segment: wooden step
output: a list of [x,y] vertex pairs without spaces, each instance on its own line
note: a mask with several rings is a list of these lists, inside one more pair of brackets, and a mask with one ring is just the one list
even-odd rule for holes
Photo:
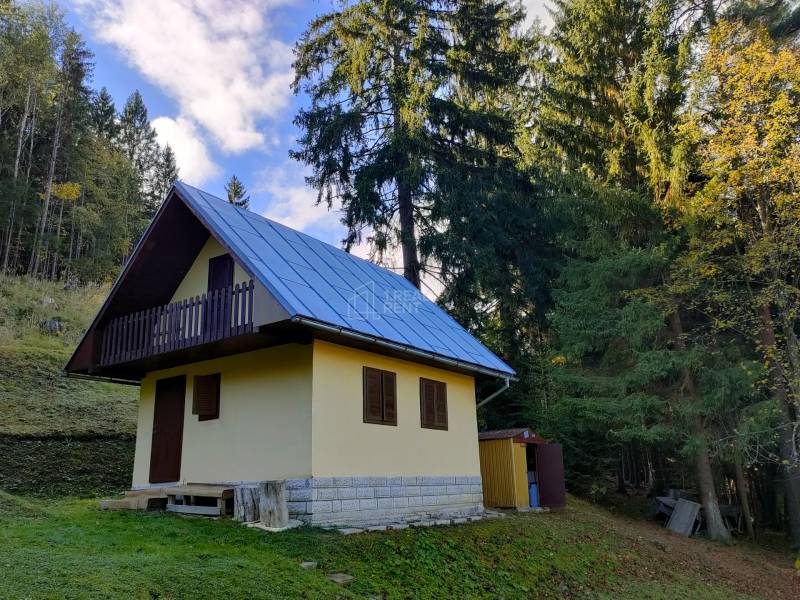
[[221,515],[221,508],[217,506],[188,505],[186,504],[171,504],[167,503],[167,511],[182,514],[188,514],[202,516],[224,516],[224,514]]
[[[224,516],[229,513],[228,500],[232,500],[234,493],[234,487],[219,485],[191,483],[184,485],[168,487],[164,491],[167,497],[167,511],[176,513],[209,516]],[[213,499],[213,505],[209,506],[209,502],[197,503],[198,498]],[[178,498],[182,498],[182,502],[178,502]]]
[[119,511],[117,510],[136,510],[138,509],[134,500],[126,498],[121,499],[116,499],[100,500],[100,508],[103,510]]
[[187,484],[183,485],[170,487],[164,490],[165,496],[193,496],[198,497],[229,498],[233,497],[233,488],[229,486],[205,484]]
[[127,490],[125,493],[125,497],[138,497],[143,496],[155,498],[161,498],[166,497],[163,487],[152,487],[150,488],[144,488]]

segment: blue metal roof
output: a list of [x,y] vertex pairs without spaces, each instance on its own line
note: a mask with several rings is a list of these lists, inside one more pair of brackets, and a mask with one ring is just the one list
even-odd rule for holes
[[238,208],[226,201],[178,181],[174,186],[180,196],[233,252],[245,268],[270,291],[291,317],[300,317],[376,338],[511,376],[515,371],[483,345],[439,306],[425,297],[405,278],[335,247],[247,210]]

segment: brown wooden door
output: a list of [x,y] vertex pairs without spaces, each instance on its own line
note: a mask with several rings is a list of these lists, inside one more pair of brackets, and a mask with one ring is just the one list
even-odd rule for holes
[[229,254],[225,254],[210,259],[209,262],[207,291],[211,291],[231,286],[233,284],[234,268],[233,258]]
[[171,378],[158,380],[156,385],[149,482],[154,483],[174,482],[180,480],[180,474],[186,381],[185,375]]
[[539,488],[539,504],[543,507],[557,508],[565,506],[565,487],[562,448],[560,444],[550,443],[536,445],[536,462]]
[[233,285],[234,269],[234,263],[232,258],[228,253],[210,259],[209,263],[207,288],[209,301],[207,305],[208,311],[205,321],[205,328],[211,339],[217,339],[223,336],[230,326],[230,296],[226,293],[211,294],[216,290],[227,289]]

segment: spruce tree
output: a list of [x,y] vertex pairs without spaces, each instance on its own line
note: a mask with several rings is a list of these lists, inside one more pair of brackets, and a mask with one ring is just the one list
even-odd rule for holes
[[[438,206],[440,199],[454,191],[439,186],[438,178],[462,162],[465,169],[476,166],[492,151],[485,141],[492,128],[505,126],[500,110],[484,111],[484,100],[517,83],[512,75],[515,48],[499,46],[500,29],[510,27],[522,17],[505,2],[404,1],[389,3],[361,0],[314,20],[296,48],[294,91],[308,93],[312,106],[301,110],[294,121],[301,130],[300,147],[291,156],[310,165],[313,174],[307,179],[319,192],[318,201],[342,205],[348,233],[345,243],[347,249],[360,240],[365,227],[372,231],[371,241],[379,254],[397,242],[402,249],[404,276],[418,288],[429,250],[424,240],[446,225],[448,214]],[[471,103],[458,100],[473,93]]]
[[167,144],[160,153],[159,159],[153,179],[153,195],[158,205],[151,208],[157,209],[163,201],[172,186],[179,177],[179,172],[174,153],[171,147]]
[[156,140],[156,134],[149,121],[148,112],[141,95],[138,90],[133,92],[126,102],[120,117],[119,142],[124,153],[134,165],[142,181],[147,181],[150,172],[158,159],[158,146]]
[[110,140],[114,140],[117,136],[120,129],[117,112],[112,98],[106,87],[102,87],[100,91],[93,97],[92,102],[91,115],[92,123],[97,134]]
[[245,187],[235,174],[233,174],[225,186],[228,202],[240,208],[249,209],[250,196],[248,195]]

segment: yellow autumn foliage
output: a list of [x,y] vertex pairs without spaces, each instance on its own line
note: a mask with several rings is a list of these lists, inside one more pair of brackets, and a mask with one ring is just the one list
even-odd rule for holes
[[[65,202],[74,202],[81,196],[81,188],[80,184],[73,182],[64,182],[62,183],[56,183],[52,184],[52,196]],[[41,199],[45,199],[45,194],[40,192],[39,196]]]

